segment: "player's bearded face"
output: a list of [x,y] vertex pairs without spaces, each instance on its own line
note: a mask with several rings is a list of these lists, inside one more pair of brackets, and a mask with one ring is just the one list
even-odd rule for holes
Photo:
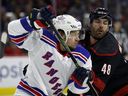
[[91,24],[91,33],[90,33],[92,37],[96,39],[100,39],[105,36],[109,29],[109,23],[107,19],[97,19],[93,20],[93,22]]

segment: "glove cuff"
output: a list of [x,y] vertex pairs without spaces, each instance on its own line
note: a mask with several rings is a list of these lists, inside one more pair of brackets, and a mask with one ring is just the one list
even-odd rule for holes
[[87,87],[83,87],[78,85],[73,82],[74,83],[72,83],[68,85],[68,88],[72,93],[79,94],[87,93],[90,89],[87,83],[86,86]]
[[37,30],[41,28],[47,28],[48,26],[45,21],[44,24],[42,20],[35,20],[34,22],[34,26],[35,26]]

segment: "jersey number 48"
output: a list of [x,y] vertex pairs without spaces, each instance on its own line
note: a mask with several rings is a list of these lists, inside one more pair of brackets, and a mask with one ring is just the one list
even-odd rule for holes
[[107,64],[104,64],[101,70],[103,73],[104,74],[110,75],[111,69],[111,65]]

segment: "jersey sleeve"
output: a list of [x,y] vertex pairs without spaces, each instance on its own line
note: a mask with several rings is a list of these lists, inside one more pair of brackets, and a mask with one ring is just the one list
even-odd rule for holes
[[[87,70],[91,70],[92,66],[91,56],[89,52],[81,46],[79,44],[75,51],[72,52],[72,53],[76,59],[79,65],[82,67],[86,68]],[[68,84],[68,89],[73,93],[78,94],[82,94],[88,92],[90,89],[87,83],[86,82],[82,84],[84,85],[81,86],[79,85],[74,81],[70,78]],[[89,77],[85,78],[85,81],[89,80],[88,79],[88,78]]]
[[71,52],[76,59],[79,65],[82,67],[86,68],[87,70],[91,70],[92,66],[92,62],[90,53],[87,51],[89,50],[87,50],[80,45],[79,44],[73,52]]
[[38,37],[39,39],[39,34],[36,32],[34,32],[34,29],[30,26],[29,21],[27,17],[25,17],[20,19],[12,21],[8,24],[8,30],[9,36],[12,42],[16,44],[19,48],[23,48],[29,51],[31,51],[35,46],[37,42]]

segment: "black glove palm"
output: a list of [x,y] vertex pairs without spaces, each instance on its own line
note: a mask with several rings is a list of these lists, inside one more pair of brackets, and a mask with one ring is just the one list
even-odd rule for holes
[[89,70],[88,72],[85,68],[81,67],[77,67],[79,68],[76,68],[71,77],[78,85],[82,86],[82,85],[84,81],[88,76],[89,74]]

